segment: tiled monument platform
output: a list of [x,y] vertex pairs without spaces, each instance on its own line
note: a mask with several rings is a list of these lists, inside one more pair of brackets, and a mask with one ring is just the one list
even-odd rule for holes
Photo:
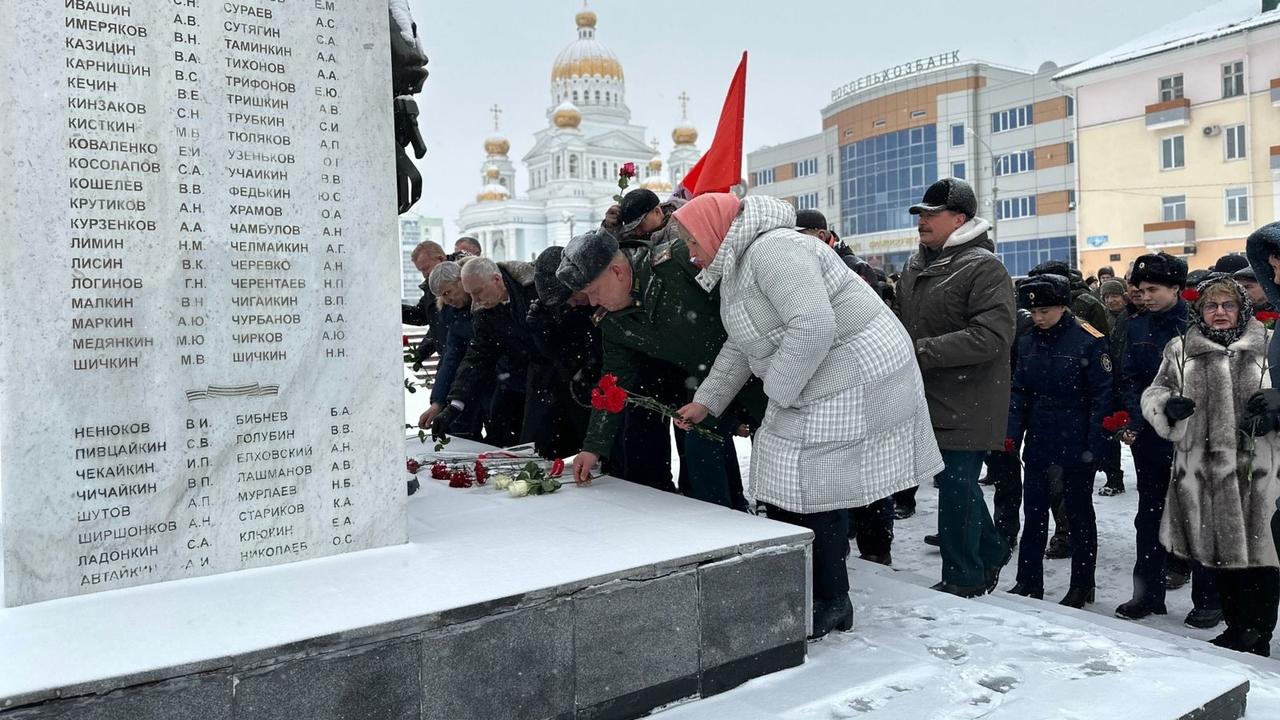
[[[303,562],[137,587],[0,609],[0,719],[90,718],[94,720],[403,718],[480,719],[632,717],[678,699],[718,694],[750,678],[803,663],[805,655],[808,531],[607,478],[586,489],[568,485],[552,496],[515,498],[489,487],[451,489],[424,477],[423,489],[409,500],[409,544]],[[414,439],[411,454],[424,451]]]

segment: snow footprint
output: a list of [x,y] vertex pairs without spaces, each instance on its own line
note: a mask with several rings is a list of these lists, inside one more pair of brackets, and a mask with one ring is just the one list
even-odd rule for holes
[[1135,657],[1129,653],[1118,649],[1114,649],[1104,654],[1087,658],[1081,662],[1070,665],[1065,665],[1049,669],[1049,673],[1071,680],[1102,676],[1121,672],[1135,661]]
[[919,685],[908,683],[896,682],[877,687],[862,688],[858,691],[839,700],[831,710],[831,718],[852,718],[862,714],[874,712],[886,706],[891,700],[899,695],[921,689]]

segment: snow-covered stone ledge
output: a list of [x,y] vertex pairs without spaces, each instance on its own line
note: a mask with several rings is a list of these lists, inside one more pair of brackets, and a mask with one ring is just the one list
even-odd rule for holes
[[608,478],[582,489],[569,485],[553,495],[515,499],[490,487],[451,489],[423,476],[423,489],[409,500],[409,544],[317,560],[55,600],[0,611],[0,719],[89,718],[144,720],[185,717],[215,720],[238,718],[515,718],[630,717],[683,698],[714,695],[742,682],[805,661],[809,531]]

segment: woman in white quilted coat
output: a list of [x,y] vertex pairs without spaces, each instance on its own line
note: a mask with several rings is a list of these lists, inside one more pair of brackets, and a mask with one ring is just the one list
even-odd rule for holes
[[708,291],[719,285],[722,318],[728,338],[692,403],[679,410],[686,422],[701,422],[707,415],[720,415],[752,374],[762,378],[769,401],[764,421],[753,440],[750,481],[753,496],[766,505],[769,517],[813,529],[814,636],[852,627],[846,568],[848,507],[861,507],[932,477],[944,467],[930,421],[923,386],[908,334],[877,294],[820,240],[795,230],[795,212],[789,204],[773,197],[755,196],[741,200],[730,194],[706,194],[693,199],[672,216]]

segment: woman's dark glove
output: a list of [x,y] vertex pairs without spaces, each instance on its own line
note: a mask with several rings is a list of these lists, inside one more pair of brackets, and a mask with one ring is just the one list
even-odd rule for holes
[[1164,413],[1166,417],[1172,425],[1191,416],[1194,412],[1196,403],[1192,399],[1182,396],[1172,396],[1168,400],[1164,409]]
[[433,438],[438,441],[442,441],[446,439],[450,432],[452,424],[456,421],[457,417],[461,414],[461,410],[453,404],[448,404],[433,421],[431,425],[431,429]]
[[1280,426],[1280,390],[1274,389],[1264,389],[1256,392],[1246,401],[1244,411],[1239,426],[1242,431],[1255,437],[1265,435]]

